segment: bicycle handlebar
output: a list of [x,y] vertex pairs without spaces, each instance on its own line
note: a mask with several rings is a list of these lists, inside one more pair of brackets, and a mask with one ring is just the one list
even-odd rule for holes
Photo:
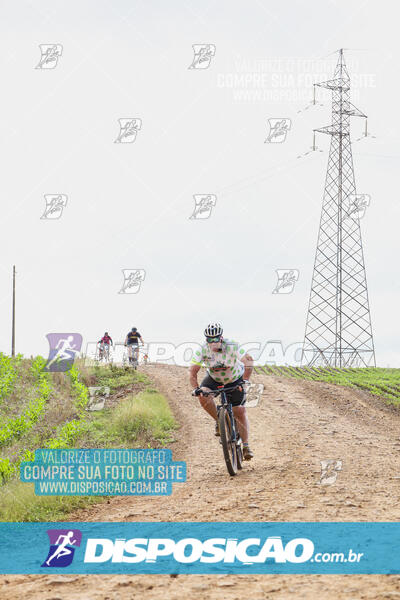
[[[243,384],[247,384],[248,382],[247,380],[243,380],[242,382],[232,387],[226,388],[228,387],[223,387],[216,390],[205,391],[201,391],[200,393],[205,396],[213,395],[216,396],[220,395],[223,392],[228,392],[233,391],[241,387],[242,387]],[[192,393],[192,396],[196,396],[200,394],[195,394],[195,389]]]

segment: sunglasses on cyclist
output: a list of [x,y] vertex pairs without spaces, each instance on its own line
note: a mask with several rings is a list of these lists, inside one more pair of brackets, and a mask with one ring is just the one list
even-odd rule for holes
[[209,337],[206,336],[206,339],[207,343],[219,342],[221,340],[221,336]]

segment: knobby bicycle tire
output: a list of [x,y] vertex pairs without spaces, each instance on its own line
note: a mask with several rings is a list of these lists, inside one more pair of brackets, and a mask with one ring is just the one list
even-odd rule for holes
[[232,434],[232,425],[229,413],[223,406],[219,412],[219,417],[218,415],[221,441],[225,460],[228,472],[232,476],[236,475],[237,471],[237,461],[236,444],[231,442]]

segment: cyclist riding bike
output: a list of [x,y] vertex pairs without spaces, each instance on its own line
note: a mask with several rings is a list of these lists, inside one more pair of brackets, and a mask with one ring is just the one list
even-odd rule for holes
[[125,344],[128,348],[129,354],[129,362],[132,363],[134,355],[138,363],[139,351],[139,339],[144,346],[144,342],[141,336],[136,327],[133,327],[127,335],[125,340]]
[[[216,422],[215,435],[219,436],[218,417],[216,405],[213,396],[204,396],[201,392],[208,392],[222,387],[232,387],[249,379],[253,369],[253,360],[251,356],[239,348],[238,344],[232,340],[225,339],[222,335],[223,331],[222,326],[218,323],[208,324],[204,332],[206,341],[199,350],[194,353],[189,370],[190,382],[194,389],[193,393],[198,396],[201,406]],[[232,405],[234,415],[238,424],[240,436],[243,442],[243,456],[245,460],[250,460],[254,455],[249,446],[249,425],[245,406],[242,404],[245,393],[242,387],[229,393],[229,400]],[[198,372],[202,366],[207,368],[207,375],[202,381],[199,387],[198,382]]]
[[113,345],[113,341],[111,337],[108,333],[109,332],[105,332],[104,336],[99,340],[98,344],[100,344],[100,356],[104,355],[109,356],[110,345]]

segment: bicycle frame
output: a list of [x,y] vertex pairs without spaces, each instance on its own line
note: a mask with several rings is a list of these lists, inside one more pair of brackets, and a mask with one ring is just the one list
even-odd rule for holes
[[134,358],[138,358],[139,350],[139,346],[135,344],[130,344],[132,345],[127,345],[128,356],[133,359]]
[[[217,405],[217,415],[223,406],[227,412],[228,411],[230,418],[231,418],[233,438],[232,441],[236,443],[240,437],[239,431],[236,431],[236,421],[235,417],[233,413],[233,406],[229,401],[227,397],[227,392],[236,390],[242,387],[242,384],[238,384],[231,388],[222,388],[220,393],[221,399],[221,404]],[[242,402],[240,406],[242,406],[246,401],[246,391],[244,390],[245,395]]]
[[99,341],[96,353],[98,361],[99,360],[100,361],[104,360],[109,361],[110,359],[110,346],[109,344],[101,343]]
[[129,363],[136,369],[138,367],[139,363],[139,359],[140,347],[144,345],[143,344],[139,345],[133,344],[126,346]]
[[246,400],[246,396],[245,381],[229,388],[222,387],[215,390],[211,390],[208,392],[202,392],[203,395],[206,396],[212,395],[216,397],[216,396],[221,395],[221,405],[218,405],[220,409],[222,405],[226,406],[230,406],[232,411],[232,405],[229,401],[227,397],[227,393],[234,391],[239,388],[243,388],[244,393],[245,395],[243,400],[240,405],[244,405]]
[[[217,419],[220,428],[221,442],[223,449],[227,469],[230,475],[236,475],[237,469],[241,469],[243,458],[241,446],[241,439],[239,430],[237,426],[232,404],[228,398],[229,392],[241,388],[243,384],[241,383],[229,388],[222,387],[216,390],[211,390],[208,392],[203,392],[203,396],[221,396],[221,403],[217,405]],[[241,404],[242,405],[246,402],[246,390],[244,387],[244,397]],[[226,421],[226,413],[228,416],[228,424]]]

